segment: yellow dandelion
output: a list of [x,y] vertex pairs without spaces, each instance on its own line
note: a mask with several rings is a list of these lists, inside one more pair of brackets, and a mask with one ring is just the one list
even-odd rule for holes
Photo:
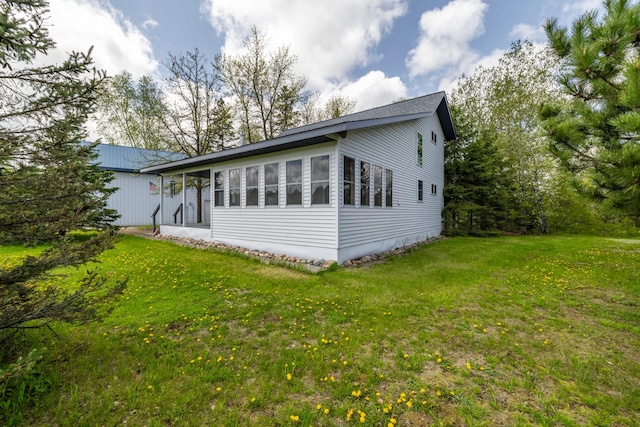
[[323,412],[325,415],[329,413],[329,409],[327,408],[326,407],[323,411]]
[[299,420],[299,416],[295,415],[291,415],[290,418],[290,420],[294,422],[298,422]]
[[439,357],[437,360],[437,363],[441,363],[442,361],[441,357],[440,359]]
[[467,362],[466,364],[466,368],[469,370],[472,368],[470,362]]
[[288,379],[286,380],[291,380],[292,378],[292,376],[289,372],[286,377]]

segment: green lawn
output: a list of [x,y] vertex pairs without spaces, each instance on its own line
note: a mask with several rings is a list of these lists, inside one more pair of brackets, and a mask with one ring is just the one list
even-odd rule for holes
[[[587,237],[548,237],[448,238],[371,268],[341,269],[312,274],[275,266],[229,254],[177,246],[169,242],[126,236],[93,267],[116,278],[129,277],[129,287],[111,315],[103,323],[86,326],[55,326],[58,337],[44,331],[45,363],[51,390],[24,412],[23,426],[91,426],[96,425],[195,426],[332,426],[337,425],[396,426],[609,426],[640,425],[640,240]],[[0,248],[0,256],[16,253],[15,248]]]

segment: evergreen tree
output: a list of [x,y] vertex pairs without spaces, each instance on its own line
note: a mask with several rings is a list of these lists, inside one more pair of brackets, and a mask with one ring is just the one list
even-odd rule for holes
[[[558,89],[551,79],[550,74],[554,69],[554,61],[546,52],[538,49],[529,42],[516,42],[494,67],[477,67],[473,75],[460,77],[457,87],[451,94],[451,103],[457,125],[463,129],[462,133],[458,132],[461,140],[450,147],[462,152],[461,162],[470,162],[460,167],[471,175],[462,181],[467,187],[469,197],[474,197],[477,211],[489,212],[498,207],[496,213],[503,217],[494,224],[503,231],[527,233],[536,232],[548,232],[549,198],[553,189],[551,182],[555,170],[537,111],[541,103],[558,97]],[[487,193],[487,199],[475,198],[484,193],[473,188],[485,184],[489,178],[500,185],[500,190],[494,195]],[[489,172],[498,176],[486,178],[482,175]]]
[[[112,190],[105,189],[113,174],[97,168],[92,144],[81,143],[85,137],[84,123],[95,107],[95,95],[105,75],[93,67],[90,53],[74,53],[61,65],[34,66],[33,61],[37,54],[43,55],[55,45],[44,26],[47,2],[43,0],[1,0],[0,5],[0,130],[0,245],[50,242],[50,247],[37,256],[29,256],[16,265],[0,264],[0,348],[7,349],[4,345],[22,328],[32,328],[45,325],[52,321],[88,321],[97,317],[100,302],[122,288],[117,286],[104,293],[105,281],[90,273],[75,292],[68,292],[55,284],[43,286],[37,282],[49,276],[51,269],[63,266],[79,266],[93,259],[112,244],[115,234],[109,224],[117,217],[116,212],[106,208],[106,199]],[[71,232],[87,228],[98,231],[93,236],[80,242]]]
[[605,206],[617,208],[640,221],[640,4],[629,0],[606,0],[604,4],[604,13],[601,18],[596,12],[588,12],[574,22],[571,29],[560,27],[555,19],[548,20],[545,27],[552,50],[562,62],[562,66],[559,81],[570,98],[567,102],[549,103],[543,108],[542,114],[548,134],[552,140],[551,149],[565,168],[575,176],[576,187]]
[[458,139],[445,143],[445,186],[444,191],[445,207],[443,212],[445,233],[452,235],[466,234],[485,235],[500,230],[504,230],[510,227],[509,203],[513,188],[512,182],[504,173],[506,167],[493,138],[487,135],[478,134],[462,114],[457,114],[456,106],[452,106],[452,114],[454,118]]

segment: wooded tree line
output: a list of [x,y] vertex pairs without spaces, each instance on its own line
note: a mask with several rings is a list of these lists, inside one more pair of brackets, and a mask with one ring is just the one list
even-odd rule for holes
[[459,139],[446,145],[445,229],[447,233],[483,235],[503,231],[521,233],[572,232],[633,232],[640,223],[640,57],[640,6],[628,0],[604,1],[605,11],[601,18],[594,12],[588,12],[573,23],[572,28],[561,28],[553,18],[544,25],[550,43],[546,49],[538,49],[530,43],[515,43],[495,67],[479,67],[472,76],[463,76],[449,98]]
[[296,74],[294,69],[297,59],[286,46],[270,51],[267,34],[254,27],[251,34],[244,42],[244,52],[237,55],[219,54],[211,61],[198,50],[179,54],[170,53],[164,64],[168,76],[161,81],[156,81],[147,75],[135,80],[126,71],[109,79],[99,100],[97,119],[99,132],[110,143],[152,149],[161,149],[184,153],[190,157],[222,150],[234,146],[242,135],[246,144],[274,138],[285,129],[347,114],[353,111],[357,102],[345,96],[335,94],[323,103],[319,101],[320,94],[306,90],[307,79]]

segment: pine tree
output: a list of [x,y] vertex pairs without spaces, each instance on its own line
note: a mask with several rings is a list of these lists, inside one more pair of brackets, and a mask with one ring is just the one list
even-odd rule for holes
[[[29,256],[16,265],[0,264],[0,342],[7,343],[17,330],[47,325],[52,321],[86,321],[97,318],[100,302],[122,289],[122,284],[105,291],[106,280],[89,273],[77,291],[70,293],[55,284],[43,286],[37,282],[50,276],[49,272],[56,267],[81,265],[93,259],[112,244],[115,234],[110,225],[117,216],[116,212],[106,208],[106,199],[112,191],[104,188],[112,178],[112,173],[100,170],[95,163],[94,145],[81,142],[85,137],[85,122],[95,105],[95,95],[104,78],[104,73],[93,68],[90,53],[72,53],[62,65],[33,66],[37,55],[44,56],[54,45],[44,24],[47,11],[47,2],[43,0],[1,0],[0,5],[0,245],[47,242],[50,247],[37,256]],[[73,232],[88,228],[97,231],[87,239],[78,239]]]
[[565,102],[544,106],[541,116],[545,119],[545,126],[552,140],[551,149],[563,166],[575,176],[576,186],[584,193],[602,202],[604,206],[613,207],[640,221],[640,4],[627,0],[606,0],[604,4],[604,13],[602,17],[593,11],[585,14],[574,22],[570,30],[559,26],[556,19],[549,19],[545,26],[550,46],[563,64],[559,81],[570,98]]
[[458,139],[445,143],[445,186],[444,191],[445,207],[443,211],[445,232],[450,235],[484,235],[500,230],[505,230],[513,227],[510,221],[514,214],[508,214],[513,192],[513,179],[505,175],[506,166],[492,136],[477,133],[470,122],[466,122],[463,114],[458,114],[457,108],[452,105],[452,114],[454,118]]

